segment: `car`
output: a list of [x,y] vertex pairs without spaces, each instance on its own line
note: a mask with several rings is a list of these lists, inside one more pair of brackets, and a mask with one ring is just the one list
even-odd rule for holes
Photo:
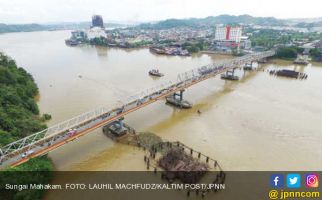
[[77,130],[75,129],[69,129],[68,134],[67,132],[68,136],[72,137],[73,136],[77,133]]
[[27,157],[35,152],[32,150],[28,150],[28,151],[23,153],[21,156],[23,158]]

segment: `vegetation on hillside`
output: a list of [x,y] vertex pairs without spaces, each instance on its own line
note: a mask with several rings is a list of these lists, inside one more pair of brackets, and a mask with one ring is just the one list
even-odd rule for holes
[[[9,143],[46,128],[46,126],[43,121],[50,118],[50,115],[43,115],[43,117],[39,117],[39,110],[34,98],[38,93],[38,89],[31,75],[22,68],[17,68],[15,61],[0,52],[0,147],[2,147]],[[50,176],[43,171],[52,171],[52,165],[49,159],[45,156],[40,158],[32,159],[28,162],[18,167],[6,170],[0,173],[0,184],[7,180],[14,184],[37,183],[48,183]],[[29,199],[36,200],[40,198],[43,191],[23,190],[25,191],[11,190],[0,190],[1,192],[0,196],[2,196],[6,199]],[[30,176],[30,173],[15,173],[18,171],[39,171],[40,173],[36,176]]]
[[188,50],[190,54],[191,53],[195,53],[201,51],[202,51],[208,48],[210,44],[209,45],[206,41],[202,40],[198,40],[196,41],[190,42],[186,42],[183,44],[182,45],[183,48]]
[[240,23],[247,24],[270,25],[284,25],[286,20],[282,20],[271,17],[253,17],[249,15],[241,15],[237,16],[231,15],[220,15],[218,16],[211,16],[204,18],[200,18],[178,19],[169,19],[161,21],[157,23],[147,23],[141,24],[138,26],[139,28],[154,29],[167,29],[179,27],[193,27],[197,28],[209,26],[213,26],[216,24],[236,24]]
[[[63,30],[78,29],[85,29],[90,27],[92,23],[88,22],[80,22],[76,23],[67,23],[47,24],[38,24],[34,23],[30,24],[8,24],[0,23],[0,33],[19,32],[23,32],[42,31]],[[126,25],[111,23],[105,23],[104,26],[107,27],[123,27]]]
[[320,61],[321,63],[322,59],[322,48],[317,48],[310,50],[310,55],[314,61]]
[[252,46],[261,46],[269,48],[275,47],[273,46],[278,45],[287,45],[297,40],[305,40],[312,41],[321,39],[321,35],[313,32],[305,33],[293,31],[282,31],[269,29],[257,30],[257,31],[253,29],[248,29],[247,28],[246,33],[250,33],[252,34],[250,38],[252,43]]

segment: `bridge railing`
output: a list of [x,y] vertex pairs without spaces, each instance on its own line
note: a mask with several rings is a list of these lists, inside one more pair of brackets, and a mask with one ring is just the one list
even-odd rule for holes
[[172,81],[168,81],[142,91],[131,96],[123,102],[119,102],[112,107],[101,107],[77,116],[57,124],[46,129],[18,140],[0,148],[0,163],[9,156],[22,151],[26,151],[30,149],[40,141],[56,137],[54,135],[61,134],[82,124],[88,123],[100,117],[105,115],[107,118],[117,116],[121,111],[121,113],[131,108],[131,106],[136,106],[157,97],[162,94],[180,88],[184,88],[188,84],[195,80],[201,79],[206,76],[213,73],[219,73],[224,71],[246,63],[252,61],[272,56],[275,54],[274,50],[252,54],[230,60],[220,61],[220,62],[207,65],[182,73],[178,74],[177,79]]

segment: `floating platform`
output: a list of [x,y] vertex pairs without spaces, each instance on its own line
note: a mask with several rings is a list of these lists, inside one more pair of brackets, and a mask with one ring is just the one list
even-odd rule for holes
[[181,108],[188,109],[192,107],[192,104],[189,102],[185,100],[181,100],[176,98],[173,96],[168,96],[170,97],[166,97],[166,103],[170,104],[179,108]]
[[299,76],[299,72],[295,72],[297,71],[282,69],[284,70],[280,70],[276,72],[276,75],[279,76],[289,77],[294,78],[298,78]]
[[232,75],[228,74],[230,75],[226,74],[221,74],[221,79],[228,80],[232,80],[236,81],[240,79],[238,78],[240,77]]
[[270,70],[268,71],[270,75],[274,75],[279,76],[291,78],[302,79],[307,79],[308,77],[309,76],[305,73],[298,72],[293,70],[283,69],[281,70]]
[[245,66],[244,65],[243,70],[248,71],[252,71],[253,70],[252,66]]

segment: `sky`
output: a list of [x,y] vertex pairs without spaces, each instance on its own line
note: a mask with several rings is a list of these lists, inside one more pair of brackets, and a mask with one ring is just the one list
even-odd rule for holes
[[224,14],[236,15],[247,14],[254,16],[258,16],[265,17],[270,16],[278,18],[311,18],[322,17],[322,0],[235,0],[0,0],[0,23],[12,24],[23,23],[40,23],[63,22],[69,22],[90,21],[92,14],[99,14],[103,16],[105,22],[139,22],[156,21],[171,18],[188,18],[195,17],[199,18]]

